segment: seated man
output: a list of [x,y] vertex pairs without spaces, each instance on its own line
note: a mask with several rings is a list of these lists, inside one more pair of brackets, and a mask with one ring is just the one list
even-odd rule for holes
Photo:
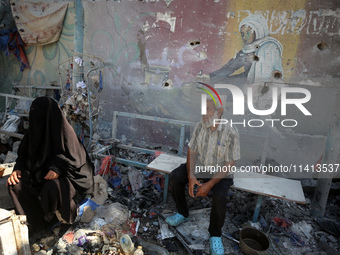
[[[210,254],[224,254],[224,250],[221,238],[221,230],[224,224],[226,211],[227,195],[229,187],[233,184],[233,180],[227,177],[229,168],[234,165],[236,160],[240,159],[240,152],[239,135],[237,129],[228,125],[214,125],[214,119],[220,119],[223,113],[223,109],[219,104],[216,107],[213,100],[207,100],[207,114],[202,116],[201,122],[197,124],[193,132],[189,147],[187,159],[187,163],[180,166],[173,171],[170,177],[171,189],[171,193],[174,199],[178,213],[167,218],[166,221],[170,226],[177,226],[183,222],[187,221],[189,216],[189,211],[185,196],[185,186],[188,182],[190,197],[202,197],[207,196],[210,191],[212,191],[212,210],[211,210],[209,231],[210,235]],[[211,166],[214,167],[218,166],[224,169],[223,171],[203,173],[199,173]],[[194,190],[195,185],[199,186],[196,194],[194,194]],[[203,183],[199,182],[198,179],[203,179]]]

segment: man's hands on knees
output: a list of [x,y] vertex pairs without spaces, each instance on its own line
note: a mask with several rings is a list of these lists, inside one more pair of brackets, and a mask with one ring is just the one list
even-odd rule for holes
[[189,182],[188,184],[189,188],[188,186],[189,190],[189,194],[191,197],[195,197],[194,192],[194,187],[195,185],[202,186],[202,184],[196,179],[198,178],[193,177],[189,177]]
[[[211,181],[204,183],[203,184],[198,181],[197,178],[193,177],[191,178],[189,178],[189,195],[192,197],[202,197],[207,196],[214,185]],[[198,185],[199,187],[196,194],[194,194],[194,189],[195,185]]]
[[44,179],[49,180],[53,180],[58,178],[59,176],[59,174],[58,174],[52,170],[49,170],[49,171],[45,177],[44,178]]
[[212,188],[212,186],[210,182],[208,182],[201,184],[201,185],[198,189],[197,193],[196,194],[197,197],[202,197],[207,196]]
[[14,185],[18,183],[19,183],[19,179],[21,178],[21,170],[15,170],[15,172],[14,170],[8,179],[6,183],[6,186],[10,185]]

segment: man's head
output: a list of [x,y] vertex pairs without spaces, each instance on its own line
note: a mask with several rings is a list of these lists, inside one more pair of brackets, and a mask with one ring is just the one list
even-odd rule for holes
[[216,101],[216,106],[215,103],[212,99],[208,99],[207,102],[207,111],[205,115],[202,115],[202,123],[204,127],[208,128],[212,126],[213,126],[214,120],[215,119],[220,119],[223,113],[223,108],[219,101]]

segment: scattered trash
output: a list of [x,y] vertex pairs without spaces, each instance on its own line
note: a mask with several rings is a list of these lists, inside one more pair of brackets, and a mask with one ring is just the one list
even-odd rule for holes
[[143,176],[140,172],[136,170],[133,170],[132,171],[131,166],[128,171],[128,177],[131,187],[133,193],[135,193],[141,189],[143,184]]
[[134,244],[133,244],[131,239],[130,236],[126,234],[122,234],[120,238],[120,244],[125,254],[126,255],[133,255],[133,254],[135,250]]
[[108,185],[106,181],[99,175],[95,175],[94,178],[94,189],[93,196],[91,199],[92,201],[98,205],[103,205],[104,203],[108,198]]
[[80,66],[82,66],[83,60],[79,57],[78,57],[73,60]]
[[[0,230],[1,250],[2,254],[20,254],[27,255],[31,254],[30,251],[28,235],[28,228],[26,224],[26,216],[22,215],[16,215],[14,211],[9,211],[4,209],[0,209]],[[35,244],[35,249],[39,249],[38,248]]]
[[82,89],[86,88],[86,85],[84,81],[81,81],[77,83],[76,86],[78,88],[82,88]]
[[142,246],[138,246],[138,247],[133,254],[134,255],[144,255],[144,253],[142,249]]
[[283,218],[276,217],[272,220],[277,224],[275,225],[282,227],[286,230],[288,230],[288,229],[292,224],[292,222],[288,220]]
[[63,237],[62,236],[62,240],[63,240],[70,244],[73,243],[74,237],[74,231],[70,231],[66,233],[65,233]]
[[327,219],[318,219],[317,217],[316,221],[318,222],[322,229],[323,229],[330,234],[335,236],[340,237],[340,224],[337,222]]
[[[203,198],[188,199],[188,205],[191,210],[192,221],[184,223],[176,228],[170,228],[160,216],[172,213],[175,209],[172,199],[166,204],[162,204],[164,177],[159,173],[124,165],[119,165],[114,162],[114,156],[106,156],[96,170],[95,183],[95,190],[92,197],[88,196],[80,205],[78,214],[80,222],[60,237],[44,237],[38,242],[34,242],[30,249],[37,254],[98,254],[125,254],[120,237],[127,234],[137,249],[127,252],[133,254],[141,254],[137,247],[142,245],[142,253],[147,254],[169,254],[169,252],[181,252],[185,249],[185,255],[195,250],[203,253],[208,248],[210,213],[212,202],[211,195]],[[330,195],[331,206],[326,216],[332,218],[316,219],[309,217],[310,201],[303,205],[268,197],[263,198],[258,224],[252,221],[257,196],[237,190],[231,189],[227,197],[227,210],[226,223],[222,230],[226,254],[236,254],[240,253],[239,236],[233,235],[246,225],[266,233],[270,243],[269,250],[271,254],[316,254],[316,250],[331,252],[339,250],[337,235],[338,222],[334,220],[338,217],[338,208],[337,203],[340,199],[338,195]],[[147,155],[141,153],[120,151],[124,157],[147,162],[157,154]]]
[[[18,126],[19,126],[21,122],[21,118],[17,116],[13,115],[9,115],[7,120],[0,129],[1,130],[8,132],[10,132],[14,133],[18,130]],[[8,141],[11,137],[8,135],[4,134],[0,134],[0,137],[1,143],[6,144],[8,143]]]
[[139,245],[141,245],[142,246],[145,253],[161,255],[168,255],[169,253],[166,249],[150,242],[147,242],[143,239],[139,237],[138,239]]
[[100,175],[116,189],[120,188],[121,184],[121,174],[119,170],[119,168],[114,161],[114,156],[106,156],[102,161],[102,163],[99,169],[96,170],[96,174]]
[[169,229],[168,225],[163,219],[159,218],[159,223],[160,227],[161,235],[162,240],[170,238],[175,237],[175,234],[171,231]]
[[100,206],[95,210],[96,214],[96,218],[97,217],[104,219],[107,224],[113,224],[118,225],[123,223],[127,221],[129,217],[129,211],[127,207],[117,202],[116,203],[112,203],[107,205]]
[[94,201],[90,199],[86,199],[81,202],[79,207],[78,210],[78,215],[80,218],[80,222],[86,222],[86,223],[90,222],[95,215],[95,213],[94,211],[99,205],[94,202]]
[[151,180],[153,185],[156,187],[159,192],[161,192],[164,188],[164,178],[162,174],[158,172],[151,171],[145,176],[149,179],[147,180]]

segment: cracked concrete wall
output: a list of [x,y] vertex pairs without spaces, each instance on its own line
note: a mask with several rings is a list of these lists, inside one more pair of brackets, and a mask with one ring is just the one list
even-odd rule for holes
[[[296,128],[270,127],[266,125],[260,128],[238,127],[245,132],[251,131],[269,134],[270,140],[267,157],[285,165],[291,161],[306,164],[315,163],[324,150],[324,144],[337,93],[339,73],[339,58],[340,6],[339,1],[291,0],[285,2],[220,0],[128,0],[126,1],[83,1],[85,13],[84,42],[84,52],[102,59],[107,63],[103,73],[103,90],[98,95],[99,103],[95,106],[100,110],[95,131],[105,138],[111,137],[111,130],[113,111],[120,111],[196,122],[200,120],[201,94],[197,88],[197,81],[212,83],[208,74],[216,71],[234,59],[244,46],[239,25],[247,18],[254,15],[262,16],[265,21],[270,40],[278,45],[261,56],[237,58],[234,64],[224,74],[233,83],[241,87],[246,84],[258,90],[257,96],[270,105],[271,88],[253,82],[262,73],[256,69],[257,63],[262,63],[266,72],[272,74],[265,80],[273,82],[279,86],[304,87],[312,92],[312,100],[306,107],[312,111],[313,117],[303,116],[298,109],[289,109],[286,119],[296,118],[300,123]],[[70,56],[70,51],[73,47],[73,21],[74,9],[71,5],[65,23],[62,37],[59,42],[45,47],[29,47],[25,50],[33,69],[20,73],[14,58],[8,58],[0,53],[0,76],[2,83],[2,92],[9,92],[12,83],[41,85],[48,81],[58,80],[57,66]],[[153,142],[157,144],[169,144],[173,147],[178,141],[179,127],[122,118],[118,138],[123,136],[136,141]],[[249,138],[246,134],[242,142],[244,155],[248,155],[244,162],[251,165],[251,160],[261,157],[259,152],[264,140]],[[280,106],[273,116],[262,117],[281,118]],[[190,130],[187,130],[185,140],[189,140]],[[248,61],[248,65],[240,64],[243,60]],[[274,77],[275,71],[279,71],[279,75]],[[247,120],[255,116],[246,115]]]
[[[271,140],[267,156],[282,164],[293,162],[306,164],[315,163],[323,152],[330,119],[333,111],[337,86],[334,86],[339,76],[339,53],[340,49],[338,45],[340,24],[339,14],[340,6],[338,2],[328,1],[321,3],[314,1],[289,1],[276,3],[265,1],[189,1],[185,0],[161,1],[146,1],[90,1],[84,2],[85,14],[85,48],[88,53],[102,58],[108,63],[105,75],[104,92],[101,96],[102,115],[99,127],[109,138],[113,110],[191,121],[196,122],[200,117],[200,95],[197,91],[198,81],[210,83],[209,74],[219,69],[236,56],[243,46],[239,25],[247,16],[260,15],[266,20],[271,40],[282,46],[280,63],[276,65],[280,72],[279,77],[267,77],[269,81],[287,86],[298,86],[310,88],[313,100],[307,107],[313,109],[313,118],[302,117],[300,110],[289,109],[286,118],[296,118],[299,122],[298,127],[289,129],[281,126],[257,128],[245,127],[240,130],[267,133]],[[119,134],[131,136],[133,140],[153,141],[163,144],[168,144],[176,133],[154,123],[140,123],[134,120],[122,120],[123,128]],[[264,141],[253,142],[257,139],[250,138],[243,141],[245,150],[252,159],[261,157],[258,151]],[[232,79],[238,86],[241,80],[235,80],[236,76],[244,76],[249,85],[264,89],[253,83],[249,83],[246,67],[242,66],[232,70]],[[280,106],[273,116],[279,116]],[[245,147],[252,143],[252,151]],[[324,99],[328,99],[327,105],[323,105]],[[318,66],[319,61],[325,65]],[[188,131],[186,139],[190,138]],[[170,136],[164,135],[167,131]]]
[[[337,56],[340,50],[336,43],[339,37],[339,18],[336,4],[324,3],[326,10],[318,6],[313,7],[312,1],[289,1],[285,4],[269,4],[263,0],[255,4],[245,1],[241,4],[236,1],[175,1],[158,1],[84,2],[85,12],[85,48],[88,53],[103,58],[109,65],[110,71],[106,78],[107,82],[105,90],[120,94],[113,98],[115,102],[123,100],[125,103],[115,103],[118,110],[135,111],[146,114],[158,111],[159,115],[181,119],[189,119],[174,104],[171,110],[167,101],[148,100],[147,97],[154,97],[158,94],[170,95],[173,90],[180,89],[198,80],[204,80],[210,72],[220,68],[231,59],[243,46],[238,26],[242,19],[252,14],[261,14],[267,21],[270,35],[282,44],[282,70],[284,82],[311,85],[329,85],[329,81],[319,81],[318,79],[337,77],[339,62]],[[331,61],[332,65],[325,65],[320,69],[313,59],[324,62]],[[232,74],[238,74],[243,71],[241,67]],[[325,47],[321,50],[317,47],[321,43]],[[178,91],[178,96],[183,96],[184,91]],[[135,99],[135,95],[140,95]]]

